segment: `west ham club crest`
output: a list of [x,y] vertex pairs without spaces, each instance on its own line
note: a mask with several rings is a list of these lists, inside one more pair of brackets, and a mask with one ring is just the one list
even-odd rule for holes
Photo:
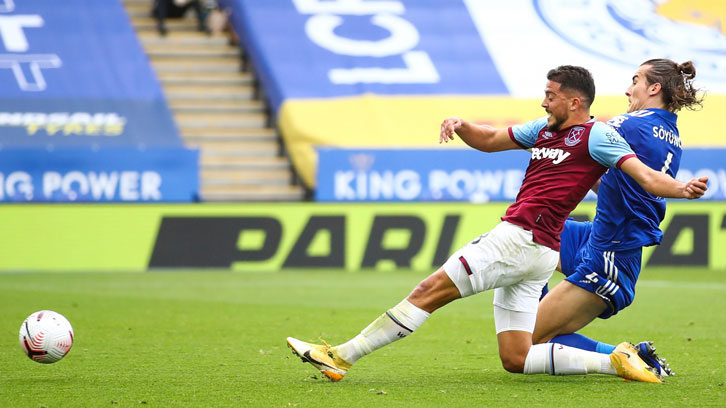
[[571,147],[577,145],[581,140],[586,128],[577,126],[572,128],[568,134],[564,141],[566,145]]

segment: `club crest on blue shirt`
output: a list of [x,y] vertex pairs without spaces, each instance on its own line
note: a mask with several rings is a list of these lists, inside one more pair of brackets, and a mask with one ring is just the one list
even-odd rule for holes
[[571,129],[564,141],[567,146],[574,146],[578,144],[582,139],[585,129],[586,128],[577,126]]

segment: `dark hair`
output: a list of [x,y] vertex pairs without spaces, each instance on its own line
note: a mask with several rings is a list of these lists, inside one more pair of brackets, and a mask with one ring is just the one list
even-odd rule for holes
[[563,65],[549,71],[547,75],[547,80],[560,83],[560,89],[572,89],[581,93],[583,97],[582,99],[585,107],[589,108],[593,102],[595,97],[595,86],[593,78],[589,71],[583,67],[567,65]]
[[691,61],[679,64],[669,59],[660,58],[649,60],[640,65],[649,65],[650,67],[645,73],[648,86],[660,82],[663,96],[663,101],[669,111],[676,112],[685,107],[690,110],[695,110],[702,107],[703,96],[699,95],[700,89],[695,88],[692,83],[696,73],[695,67]]

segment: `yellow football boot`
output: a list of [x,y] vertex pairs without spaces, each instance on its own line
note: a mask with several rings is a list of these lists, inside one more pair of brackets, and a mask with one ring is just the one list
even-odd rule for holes
[[337,354],[334,347],[332,347],[323,341],[324,345],[320,345],[304,342],[289,336],[286,340],[288,345],[292,350],[294,354],[301,358],[304,363],[309,363],[318,369],[324,375],[334,382],[340,381],[346,374],[352,365],[341,358]]
[[632,343],[624,342],[617,346],[615,350],[610,355],[610,359],[617,372],[618,376],[626,379],[645,382],[660,383],[661,379],[652,370],[638,355],[638,351]]

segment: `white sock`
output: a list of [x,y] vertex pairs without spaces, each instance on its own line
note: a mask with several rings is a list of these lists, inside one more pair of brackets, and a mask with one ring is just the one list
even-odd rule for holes
[[572,375],[594,373],[617,375],[616,370],[612,364],[609,355],[605,354],[587,351],[554,343],[541,344],[533,345],[530,349],[525,361],[524,374]]
[[409,335],[424,323],[429,318],[430,314],[412,304],[404,298],[400,303],[377,318],[358,335],[347,342],[336,347],[337,355],[351,364],[362,357],[384,346]]

